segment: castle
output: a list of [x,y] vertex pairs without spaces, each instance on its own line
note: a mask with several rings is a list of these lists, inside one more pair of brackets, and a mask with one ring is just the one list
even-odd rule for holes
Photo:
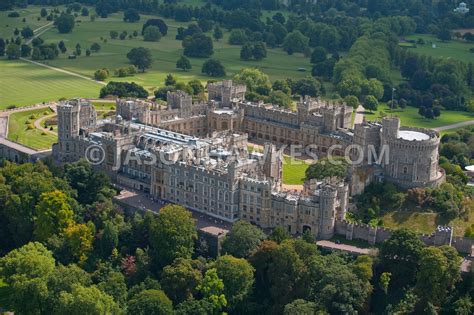
[[[154,198],[182,205],[190,209],[230,222],[245,220],[265,228],[283,227],[292,234],[310,232],[321,240],[334,236],[336,221],[344,219],[348,206],[349,194],[358,194],[372,181],[385,179],[403,187],[435,187],[444,181],[444,174],[438,165],[439,134],[427,129],[401,128],[397,118],[384,119],[381,124],[364,122],[351,128],[352,108],[342,104],[331,103],[306,97],[298,102],[296,112],[281,109],[272,105],[245,101],[245,86],[228,81],[208,84],[209,102],[193,103],[192,97],[181,91],[167,93],[167,109],[147,100],[118,99],[115,120],[97,120],[96,112],[89,101],[80,99],[64,102],[58,106],[58,143],[53,146],[53,154],[59,162],[68,162],[87,157],[98,167],[107,172],[116,183],[148,193]],[[343,155],[349,153],[356,160],[360,155],[360,162],[352,166],[349,180],[328,179],[322,182],[308,181],[299,193],[284,190],[282,186],[282,164],[281,153],[276,146],[289,145],[311,146],[309,153]],[[248,140],[266,145],[261,153],[247,151]],[[386,160],[372,163],[372,156],[385,155]]]

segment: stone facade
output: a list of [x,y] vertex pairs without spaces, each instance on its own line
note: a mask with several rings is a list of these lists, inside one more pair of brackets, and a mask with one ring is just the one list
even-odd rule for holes
[[[94,161],[97,167],[107,172],[115,182],[150,194],[152,198],[182,205],[192,210],[229,222],[233,222],[240,219],[248,221],[265,228],[283,227],[293,234],[302,233],[307,230],[317,237],[326,239],[333,236],[336,218],[343,218],[347,209],[348,187],[346,183],[331,181],[314,183],[299,194],[282,191],[282,170],[281,153],[272,145],[267,143],[267,153],[250,153],[247,149],[247,134],[234,131],[215,131],[208,137],[201,138],[143,124],[135,121],[125,120],[122,115],[117,115],[115,121],[103,121],[92,126],[90,119],[96,115],[89,113],[89,119],[80,119],[76,122],[77,114],[89,112],[90,103],[71,101],[58,105],[58,126],[64,132],[54,150],[56,158],[61,161],[74,161],[84,156],[90,158],[88,147],[100,148],[102,156],[98,156]],[[72,130],[67,125],[72,122],[77,123]],[[138,117],[133,113],[124,117]]]
[[[167,93],[168,105],[166,109],[148,100],[118,99],[116,121],[97,121],[95,111],[89,101],[76,99],[58,105],[58,143],[53,146],[53,155],[61,162],[75,161],[91,153],[90,147],[98,148],[94,161],[97,166],[104,170],[119,184],[149,193],[153,198],[169,201],[226,221],[246,220],[265,228],[283,227],[293,234],[308,230],[316,236],[325,239],[333,236],[337,220],[343,220],[348,206],[348,195],[360,193],[374,180],[388,180],[404,188],[437,186],[444,181],[444,171],[438,167],[439,133],[430,130],[411,128],[401,128],[398,118],[383,119],[381,123],[365,121],[351,129],[352,108],[345,105],[308,98],[300,99],[295,112],[284,110],[268,104],[245,102],[245,86],[226,81],[208,84],[209,99],[207,103],[193,103],[192,97],[181,91]],[[289,145],[311,146],[310,153],[340,155],[349,154],[353,160],[362,159],[352,167],[349,183],[331,181],[322,183],[307,182],[300,194],[282,191],[282,166],[281,151],[277,151],[276,145]],[[247,138],[265,145],[265,153],[248,153]],[[374,155],[379,158],[386,155],[388,159],[370,159]]]

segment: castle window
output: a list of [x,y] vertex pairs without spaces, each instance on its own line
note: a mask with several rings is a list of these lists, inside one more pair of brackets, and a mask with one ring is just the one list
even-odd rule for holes
[[406,166],[403,168],[403,173],[406,174],[407,174],[408,170]]

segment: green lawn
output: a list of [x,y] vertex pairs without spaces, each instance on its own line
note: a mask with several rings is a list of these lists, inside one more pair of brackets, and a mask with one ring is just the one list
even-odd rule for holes
[[[412,51],[431,56],[440,58],[451,59],[451,58],[459,60],[466,62],[472,62],[473,58],[473,54],[468,50],[474,47],[474,44],[458,40],[452,40],[447,42],[443,42],[438,39],[434,36],[430,35],[421,35],[417,34],[406,37],[407,39],[414,40],[421,38],[425,41],[425,45],[416,45],[416,48],[406,48]],[[436,48],[432,48],[432,44],[436,44]]]
[[[452,124],[464,121],[474,120],[474,114],[466,112],[460,111],[442,111],[441,116],[437,118],[433,119],[427,119],[423,117],[418,114],[418,108],[412,107],[407,107],[404,109],[397,109],[393,110],[393,115],[400,117],[402,127],[403,126],[411,126],[427,128],[434,128],[438,127]],[[386,104],[380,104],[377,112],[369,113],[371,112],[366,112],[366,118],[369,120],[373,120],[377,118],[380,118],[382,113],[386,115],[390,115],[390,110]]]
[[105,102],[96,101],[92,102],[92,104],[97,111],[115,110],[116,104],[115,102]]
[[[126,78],[110,77],[107,81],[132,81],[144,86],[151,92],[163,84],[165,76],[169,73],[176,75],[180,81],[188,81],[195,78],[205,81],[212,79],[199,73],[205,58],[190,58],[193,69],[186,72],[176,69],[176,61],[183,52],[181,41],[175,40],[178,26],[186,27],[189,23],[181,23],[168,19],[164,19],[169,27],[168,34],[158,42],[144,42],[141,36],[135,38],[122,40],[118,39],[114,40],[110,39],[110,31],[114,30],[119,32],[126,31],[131,35],[135,30],[140,34],[143,23],[148,19],[157,17],[143,15],[138,23],[124,23],[122,13],[115,13],[104,19],[98,18],[93,22],[87,17],[78,17],[73,31],[69,34],[60,34],[54,27],[40,36],[47,42],[58,42],[63,39],[68,50],[57,59],[47,62],[48,64],[90,77],[92,77],[95,70],[105,67],[111,71],[129,64],[126,55],[132,48],[140,46],[150,48],[154,58],[153,66],[145,73]],[[100,85],[88,81],[63,74],[22,62],[3,61],[0,65],[0,84],[7,87],[0,99],[0,108],[13,104],[20,106],[38,102],[55,100],[61,97],[98,97]],[[226,78],[230,78],[244,67],[258,67],[273,79],[300,78],[311,74],[309,59],[300,54],[288,55],[281,49],[268,49],[268,57],[258,62],[240,60],[240,47],[227,44],[228,32],[224,30],[224,39],[214,42],[214,58],[220,60],[226,68],[227,74]],[[0,27],[0,33],[5,38],[11,37],[15,27],[21,28],[26,25],[36,28],[47,23],[45,19],[37,21],[41,6],[30,6],[25,9],[19,10],[21,18],[6,18],[7,12],[0,12],[0,19],[9,23]],[[95,53],[86,58],[85,51],[95,42],[103,46],[99,53]],[[73,52],[76,44],[81,44],[83,55],[74,60],[68,60],[68,55]],[[189,0],[194,4],[201,4],[200,0]],[[306,68],[307,72],[299,72],[298,68]],[[21,22],[23,17],[27,19],[26,23]],[[19,93],[19,91],[29,91],[29,93]],[[207,35],[213,35],[211,30]]]
[[10,309],[11,305],[10,304],[10,296],[12,292],[11,291],[10,287],[0,278],[0,312]]
[[[29,121],[33,124],[35,120],[40,118],[46,112],[50,113],[50,111],[46,109],[37,109],[35,110],[20,112],[13,113],[9,118],[9,122],[8,139],[25,145],[37,150],[50,149],[53,143],[57,142],[57,137],[48,133],[46,134],[42,134],[42,131],[35,128],[28,131],[26,121]],[[31,115],[35,115],[36,118],[30,118]]]
[[290,185],[299,185],[303,184],[305,176],[305,172],[309,165],[304,160],[294,159],[288,156],[285,156],[283,166],[283,183]]
[[52,70],[23,61],[12,61],[0,59],[0,110],[10,105],[23,106],[44,102],[57,100],[62,97],[70,98],[79,96],[82,97],[97,97],[101,87],[99,84]]

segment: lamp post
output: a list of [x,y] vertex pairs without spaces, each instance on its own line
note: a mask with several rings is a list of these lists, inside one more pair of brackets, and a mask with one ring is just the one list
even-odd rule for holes
[[394,104],[394,92],[397,90],[394,88],[392,88],[391,104],[390,105],[390,116],[393,117],[393,112],[392,112]]

